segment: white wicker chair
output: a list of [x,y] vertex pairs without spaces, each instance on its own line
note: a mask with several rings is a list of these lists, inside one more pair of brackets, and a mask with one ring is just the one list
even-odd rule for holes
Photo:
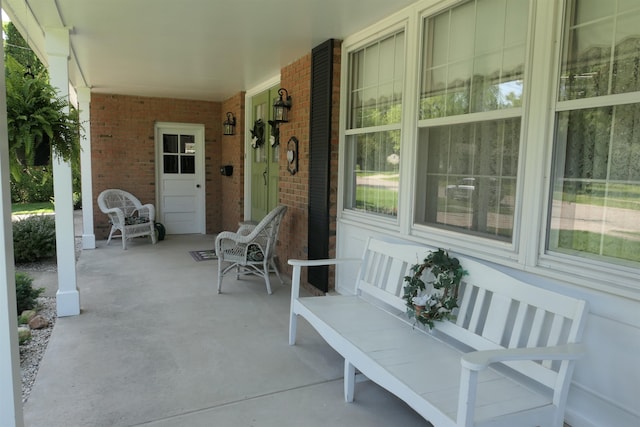
[[237,278],[242,274],[253,274],[264,278],[268,294],[272,293],[269,277],[270,272],[275,272],[278,278],[282,282],[277,266],[274,260],[275,250],[280,225],[287,208],[286,206],[278,206],[270,212],[257,224],[247,224],[240,227],[237,232],[222,231],[216,238],[215,248],[218,259],[218,292],[220,294],[223,276],[231,270],[236,269]]
[[[143,204],[134,196],[130,193],[119,189],[107,189],[100,193],[97,200],[100,210],[108,216],[111,224],[111,229],[107,243],[108,245],[113,237],[121,237],[123,249],[126,249],[126,243],[127,239],[143,236],[150,236],[153,244],[156,244],[155,221],[155,207],[151,204]],[[120,236],[114,236],[115,231],[120,231]]]

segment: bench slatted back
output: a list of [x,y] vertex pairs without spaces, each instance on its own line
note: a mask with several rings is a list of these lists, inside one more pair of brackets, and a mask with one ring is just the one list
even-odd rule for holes
[[[461,265],[469,274],[463,278],[463,286],[459,311],[455,322],[442,322],[435,324],[438,330],[478,350],[488,350],[505,348],[541,347],[580,342],[587,313],[586,302],[524,283],[493,268],[469,259],[460,258]],[[567,362],[562,363],[519,361],[506,363],[511,368],[554,390],[558,381],[558,375],[567,375]]]
[[405,302],[402,298],[404,290],[404,277],[412,274],[410,270],[411,266],[421,261],[428,254],[428,249],[423,246],[376,239],[369,239],[360,269],[358,281],[358,293],[371,296],[377,300],[400,311],[404,312],[406,308]]
[[[469,273],[464,278],[460,291],[459,312],[454,322],[436,322],[436,329],[460,342],[477,350],[490,350],[504,348],[551,346],[580,342],[587,312],[586,302],[530,285],[488,266],[470,259],[459,257],[462,266]],[[404,277],[412,274],[411,266],[422,261],[430,249],[421,245],[374,239],[369,239],[358,278],[358,294],[373,298],[402,312],[407,309],[403,299]],[[571,362],[544,362],[516,361],[505,364],[524,375],[558,392],[555,385],[564,383],[564,376],[571,375]]]

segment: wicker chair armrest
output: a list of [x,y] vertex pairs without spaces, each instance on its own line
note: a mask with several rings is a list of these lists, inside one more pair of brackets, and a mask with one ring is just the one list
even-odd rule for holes
[[124,226],[125,224],[125,216],[123,210],[119,208],[108,208],[103,210],[104,213],[108,216],[114,226]]
[[228,231],[220,232],[216,237],[215,242],[215,248],[217,253],[219,248],[222,249],[229,247],[236,244],[237,233]]
[[242,223],[236,232],[237,233],[241,235],[247,235],[251,234],[258,224],[258,222],[251,221],[247,221]]
[[215,241],[215,249],[218,256],[221,257],[221,252],[227,249],[238,246],[244,246],[246,251],[248,246],[253,244],[258,246],[262,250],[264,242],[261,235],[257,233],[254,235],[243,235],[236,232],[225,231],[218,234]]

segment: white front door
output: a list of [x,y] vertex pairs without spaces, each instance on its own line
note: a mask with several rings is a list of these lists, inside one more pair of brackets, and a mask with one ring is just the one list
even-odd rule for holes
[[172,123],[156,123],[156,130],[157,174],[158,178],[157,195],[157,209],[156,220],[165,226],[167,234],[179,234],[200,233],[206,233],[205,214],[204,150],[204,125],[199,125]]

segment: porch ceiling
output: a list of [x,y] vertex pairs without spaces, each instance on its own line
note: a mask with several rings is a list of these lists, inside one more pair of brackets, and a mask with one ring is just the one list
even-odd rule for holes
[[309,52],[313,47],[330,38],[342,39],[411,4],[416,0],[185,0],[178,1],[134,0],[88,1],[84,0],[2,0],[2,7],[45,64],[44,34],[47,28],[70,27],[70,80],[74,87],[90,87],[94,92],[116,94],[221,101],[240,91],[247,90],[279,74],[281,68]]

